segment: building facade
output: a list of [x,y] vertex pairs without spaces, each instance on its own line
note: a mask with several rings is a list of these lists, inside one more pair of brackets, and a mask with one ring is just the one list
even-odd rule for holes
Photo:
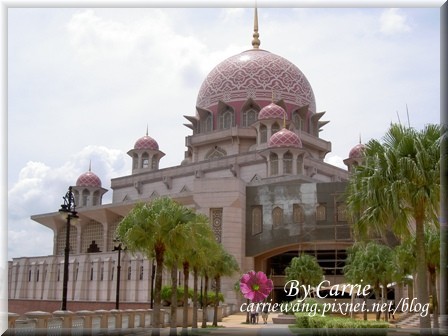
[[[90,170],[79,177],[73,188],[79,219],[70,229],[70,247],[68,301],[111,302],[115,300],[118,254],[114,249],[115,230],[121,220],[137,202],[148,202],[157,197],[167,196],[208,216],[217,240],[236,258],[243,273],[250,270],[265,271],[275,282],[274,298],[281,301],[284,281],[284,270],[291,258],[303,252],[313,254],[324,269],[326,279],[333,283],[343,283],[342,269],[346,256],[346,248],[352,245],[351,227],[347,221],[343,195],[349,171],[324,163],[324,158],[331,150],[331,143],[319,137],[319,133],[328,121],[322,121],[325,112],[317,112],[312,87],[298,67],[282,57],[261,49],[258,37],[258,25],[256,15],[252,48],[229,58],[218,64],[205,78],[197,96],[195,116],[185,116],[191,134],[185,138],[186,145],[185,158],[179,166],[159,169],[159,163],[164,155],[155,139],[147,134],[137,140],[128,153],[132,162],[132,171],[129,175],[116,178],[111,181],[112,200],[111,204],[102,204],[102,196],[107,190],[103,188],[101,180]],[[54,231],[54,247],[52,256],[13,259],[9,266],[9,300],[61,300],[66,226],[66,222],[57,212],[31,216],[34,220]],[[141,254],[133,255],[123,252],[121,261],[120,302],[133,303],[149,303],[153,263]],[[233,288],[241,273],[223,280],[221,288],[227,303],[238,304],[241,300]],[[346,162],[348,169],[359,160],[362,150],[352,150]]]

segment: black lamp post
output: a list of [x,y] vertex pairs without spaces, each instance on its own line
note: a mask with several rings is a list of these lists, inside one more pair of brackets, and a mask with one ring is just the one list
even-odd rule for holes
[[61,308],[62,312],[67,310],[67,303],[68,281],[69,262],[70,240],[70,223],[72,219],[77,219],[79,218],[75,209],[76,205],[75,204],[74,196],[72,192],[72,187],[70,186],[65,196],[63,196],[64,204],[61,205],[60,213],[66,221],[66,239],[64,253],[64,259],[63,282],[62,304]]
[[154,288],[155,270],[155,263],[153,258],[152,262],[151,275],[151,284],[150,289],[151,293],[150,308],[153,309],[154,297]]
[[122,244],[117,238],[115,239],[114,240],[114,251],[117,250],[118,250],[118,254],[117,273],[117,279],[116,292],[116,296],[115,309],[119,310],[119,305],[120,287],[121,267],[121,252],[123,249]]

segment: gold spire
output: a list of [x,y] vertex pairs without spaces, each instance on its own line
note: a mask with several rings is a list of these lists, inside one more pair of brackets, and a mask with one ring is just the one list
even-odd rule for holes
[[258,30],[258,20],[257,7],[255,7],[254,22],[254,31],[253,36],[252,45],[254,49],[258,49],[260,45],[259,35]]
[[284,117],[283,124],[283,128],[286,129],[286,110],[284,110]]

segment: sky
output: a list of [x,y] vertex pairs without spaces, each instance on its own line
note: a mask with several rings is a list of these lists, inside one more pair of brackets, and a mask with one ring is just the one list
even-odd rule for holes
[[[53,231],[29,219],[33,215],[58,211],[68,185],[74,185],[78,176],[92,168],[108,191],[103,198],[103,204],[111,202],[110,179],[131,174],[131,159],[126,153],[147,130],[166,155],[160,162],[161,168],[179,165],[185,155],[185,136],[192,134],[183,115],[196,115],[195,102],[202,81],[217,64],[229,57],[251,48],[253,28],[253,8],[118,8],[9,8],[7,12],[7,184],[8,260],[18,257],[51,255],[53,250]],[[327,111],[322,120],[329,120],[319,137],[332,142],[332,152],[325,157],[327,162],[341,167],[351,148],[361,141],[382,138],[391,122],[400,122],[421,129],[426,124],[440,122],[440,8],[258,8],[261,48],[288,59],[304,73],[313,88],[318,112]]]

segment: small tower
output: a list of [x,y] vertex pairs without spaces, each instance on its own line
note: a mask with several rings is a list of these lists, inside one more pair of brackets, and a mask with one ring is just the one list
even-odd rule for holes
[[76,208],[96,206],[102,204],[102,197],[107,191],[107,189],[102,188],[102,184],[100,178],[95,174],[91,170],[91,164],[90,162],[88,171],[79,176],[76,182],[76,186],[73,187],[73,191],[75,199]]
[[349,153],[349,157],[347,159],[343,160],[344,164],[348,167],[349,172],[353,171],[354,167],[359,166],[357,165],[363,164],[362,163],[364,159],[364,152],[366,147],[365,145],[361,143],[361,138],[359,142],[359,143],[351,149]]
[[140,138],[136,141],[133,149],[129,150],[127,154],[132,157],[132,174],[140,173],[141,172],[159,170],[159,161],[165,154],[159,150],[158,142],[148,135],[148,130],[147,128],[146,135]]

